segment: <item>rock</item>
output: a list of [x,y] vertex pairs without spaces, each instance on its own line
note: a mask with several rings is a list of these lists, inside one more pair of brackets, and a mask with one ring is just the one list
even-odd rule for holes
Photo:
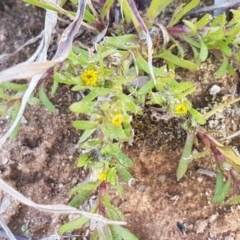
[[197,220],[194,226],[196,233],[203,233],[204,232],[208,225],[208,221],[206,220]]

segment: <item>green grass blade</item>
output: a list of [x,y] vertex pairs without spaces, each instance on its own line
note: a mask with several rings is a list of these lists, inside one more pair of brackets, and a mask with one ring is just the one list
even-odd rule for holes
[[55,107],[51,102],[47,96],[44,90],[43,84],[41,84],[39,88],[39,97],[41,101],[47,110],[53,113],[57,113],[57,109]]
[[181,158],[178,165],[177,172],[177,180],[179,180],[183,177],[186,172],[191,159],[192,148],[193,144],[194,135],[195,134],[191,133],[189,134],[188,134],[183,151]]
[[180,10],[178,9],[174,12],[173,17],[168,26],[168,27],[172,27],[173,26],[180,21],[181,18],[185,15],[186,15],[186,13],[190,11],[194,8],[198,6],[200,2],[200,0],[193,0],[184,7]]
[[160,0],[152,0],[150,5],[147,11],[146,16],[147,17],[151,19],[155,19],[162,11],[163,10],[170,4],[174,1],[172,0],[168,0],[164,1]]
[[184,68],[195,71],[199,69],[199,67],[194,63],[190,61],[186,60],[180,58],[168,51],[167,51],[163,53],[158,56],[166,60],[167,61],[172,63],[183,68]]

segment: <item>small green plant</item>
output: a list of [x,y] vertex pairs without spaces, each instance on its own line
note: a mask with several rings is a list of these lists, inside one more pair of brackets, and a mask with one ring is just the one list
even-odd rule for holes
[[[124,216],[117,207],[112,206],[108,192],[110,186],[114,187],[122,197],[123,191],[119,183],[120,178],[130,185],[134,178],[128,170],[133,166],[132,162],[122,151],[123,143],[132,141],[133,135],[131,124],[133,115],[142,114],[142,104],[157,104],[161,106],[183,122],[183,127],[190,131],[198,124],[205,124],[205,119],[192,105],[187,96],[195,91],[194,83],[188,82],[176,82],[174,73],[175,65],[170,62],[161,68],[152,67],[155,78],[140,86],[130,83],[138,81],[139,75],[150,74],[147,52],[147,45],[143,45],[143,39],[134,33],[117,37],[107,37],[104,45],[96,44],[94,54],[80,48],[75,47],[62,67],[61,71],[54,74],[54,80],[60,83],[73,85],[72,91],[81,91],[84,96],[81,101],[71,104],[70,109],[73,113],[88,115],[88,120],[77,120],[73,122],[73,127],[84,131],[79,142],[83,153],[78,160],[77,166],[90,170],[90,181],[73,188],[70,193],[73,197],[70,205],[77,207],[83,204],[90,195],[98,191],[98,200],[91,212],[97,212],[108,218],[115,220],[124,220]],[[111,239],[116,234],[121,239],[136,239],[133,235],[125,229],[126,238],[121,234],[123,228],[105,225],[96,228],[92,236],[97,236],[101,239]],[[61,234],[67,231],[71,231],[85,224],[89,219],[81,217],[62,226],[59,231]],[[174,57],[174,61],[191,69],[198,69],[197,65],[189,61]],[[162,56],[166,59],[172,56],[171,50],[164,49],[155,53],[157,57]]]

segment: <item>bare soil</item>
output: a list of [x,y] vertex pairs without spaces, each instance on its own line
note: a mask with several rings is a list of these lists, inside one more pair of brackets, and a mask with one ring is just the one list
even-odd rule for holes
[[[135,138],[132,146],[125,146],[125,152],[134,162],[132,173],[136,179],[136,184],[131,187],[124,185],[125,193],[123,198],[115,196],[113,201],[125,214],[128,228],[142,240],[179,240],[183,239],[196,240],[240,240],[240,222],[238,206],[215,206],[210,201],[213,194],[215,181],[215,177],[200,174],[197,170],[203,169],[216,172],[214,159],[210,156],[193,161],[185,177],[180,181],[176,181],[176,170],[186,136],[177,119],[163,120],[155,108],[147,107],[143,116],[136,116],[133,122]],[[38,203],[47,204],[68,203],[70,199],[68,192],[73,187],[86,178],[87,173],[81,169],[76,168],[76,159],[79,155],[77,142],[81,133],[72,127],[71,122],[77,117],[69,112],[68,106],[76,100],[76,96],[71,92],[69,87],[62,85],[52,100],[59,111],[54,115],[45,110],[43,106],[29,106],[25,112],[18,136],[14,141],[8,140],[0,152],[0,176],[25,196]],[[20,1],[5,1],[0,2],[0,53],[12,52],[32,37],[40,33],[44,20],[44,12]],[[0,213],[12,231],[21,239],[39,239],[55,234],[58,228],[66,219],[55,215],[47,214],[20,204],[1,191],[1,198]],[[214,73],[219,66],[214,60],[203,64],[201,70],[197,72],[178,71],[178,79],[195,81],[197,90],[192,98],[195,106],[203,108],[215,103],[209,93],[209,89],[213,84],[217,84],[222,88],[218,96],[218,101],[223,101],[226,96],[233,97],[237,95],[238,83],[238,77],[225,75],[222,79],[215,80]],[[217,118],[210,119],[208,128],[223,131],[228,135],[239,129],[239,117],[233,113],[237,110],[233,107],[224,112]],[[6,61],[0,61],[1,69],[25,60],[35,49],[34,45]],[[85,228],[74,233],[75,237],[70,235],[62,237],[62,239],[87,239]],[[9,119],[3,117],[0,121],[1,134],[5,132],[8,127]],[[239,144],[238,136],[230,143],[238,148]],[[4,239],[4,232],[0,228],[0,239]],[[235,188],[231,193],[239,194]]]

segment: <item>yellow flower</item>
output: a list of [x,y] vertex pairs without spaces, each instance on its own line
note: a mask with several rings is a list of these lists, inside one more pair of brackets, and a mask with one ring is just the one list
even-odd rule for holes
[[116,126],[120,126],[122,123],[122,119],[123,121],[122,116],[121,114],[115,114],[112,119],[112,124]]
[[95,86],[97,85],[98,75],[96,70],[90,69],[86,69],[81,75],[81,77],[83,81],[84,84],[88,86]]
[[107,174],[104,172],[102,172],[98,174],[98,179],[101,181],[105,181],[107,177]]
[[184,103],[180,103],[176,105],[175,104],[174,113],[177,115],[186,115],[187,112],[189,107],[187,103],[183,102]]

